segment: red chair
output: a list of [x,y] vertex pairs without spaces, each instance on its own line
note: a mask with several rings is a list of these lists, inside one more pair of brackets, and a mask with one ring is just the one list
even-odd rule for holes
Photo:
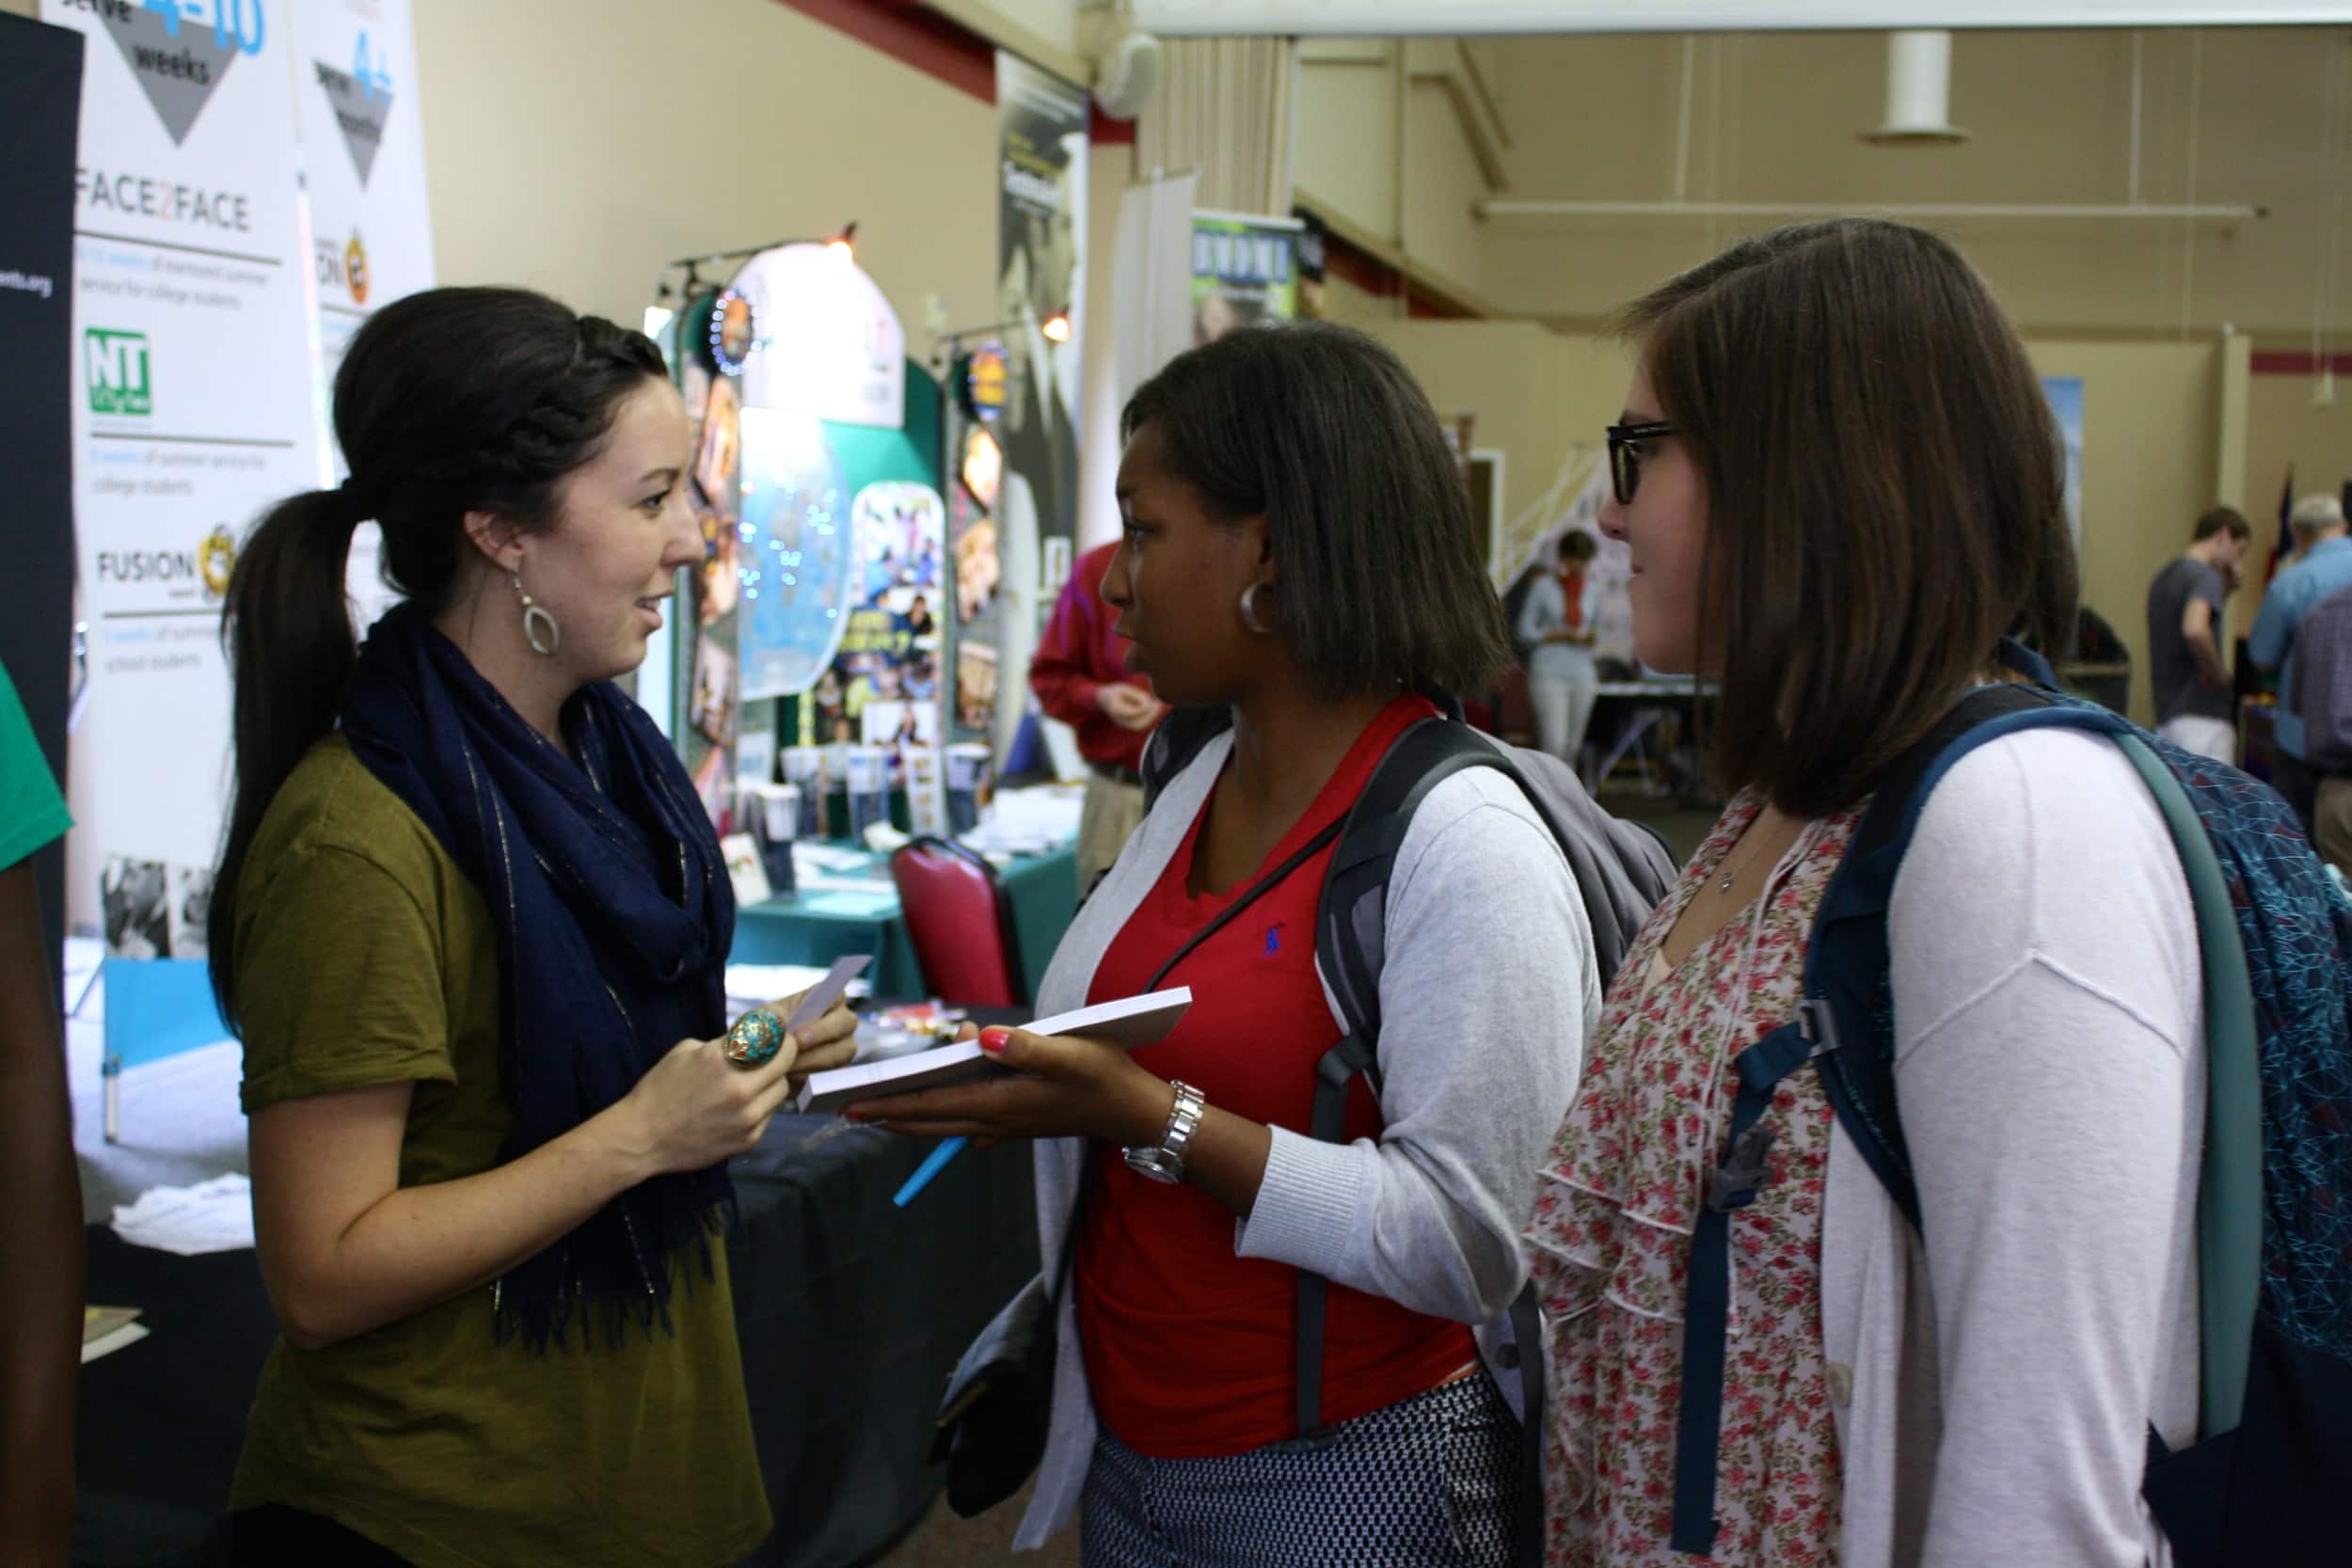
[[970,1007],[1017,1008],[1027,1006],[1025,971],[1021,958],[1010,895],[995,868],[973,849],[946,838],[921,834],[892,853],[889,866],[928,990],[942,1002]]

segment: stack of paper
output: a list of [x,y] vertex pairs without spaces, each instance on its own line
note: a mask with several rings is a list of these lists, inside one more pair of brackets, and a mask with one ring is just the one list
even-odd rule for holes
[[85,1365],[148,1337],[151,1331],[136,1322],[139,1308],[86,1307],[80,1361]]
[[221,1251],[249,1249],[255,1245],[250,1189],[246,1177],[231,1173],[185,1188],[157,1187],[147,1190],[130,1206],[116,1205],[111,1228],[132,1244],[192,1256]]
[[804,991],[823,979],[826,972],[820,967],[784,964],[772,965],[729,964],[725,971],[725,988],[728,1010],[731,1016],[758,1007],[763,1007]]
[[[801,1112],[830,1112],[862,1101],[969,1081],[1001,1069],[988,1059],[976,1041],[961,1041],[926,1051],[811,1074],[797,1101]],[[1055,1015],[1025,1026],[1030,1035],[1070,1035],[1108,1041],[1132,1051],[1157,1042],[1175,1027],[1192,1003],[1190,989],[1178,988]]]
[[977,850],[1033,854],[1045,852],[1075,840],[1083,805],[1082,794],[1065,786],[1049,785],[997,793],[986,822],[958,837]]

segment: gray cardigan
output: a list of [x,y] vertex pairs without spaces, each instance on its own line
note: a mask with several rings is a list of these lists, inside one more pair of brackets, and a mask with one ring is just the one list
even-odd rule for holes
[[[1557,846],[1515,784],[1491,769],[1468,769],[1442,782],[1419,807],[1397,854],[1387,897],[1387,954],[1380,990],[1383,1131],[1378,1139],[1327,1145],[1278,1127],[1252,1216],[1235,1224],[1235,1256],[1283,1261],[1428,1314],[1486,1325],[1505,1310],[1525,1278],[1518,1235],[1533,1204],[1535,1170],[1572,1098],[1600,1000],[1593,941],[1581,900]],[[1231,751],[1231,735],[1218,736],[1173,780],[1064,937],[1039,991],[1041,1014],[1084,1006],[1102,955],[1156,883],[1200,812]],[[1070,1300],[1064,1298],[1048,1446],[1015,1546],[1036,1549],[1074,1515],[1097,1431]],[[1079,1139],[1036,1145],[1041,1255],[1057,1259],[1072,1214],[1084,1151]]]

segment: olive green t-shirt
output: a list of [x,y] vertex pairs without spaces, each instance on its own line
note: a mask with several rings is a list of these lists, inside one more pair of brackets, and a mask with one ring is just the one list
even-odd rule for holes
[[[598,1333],[594,1349],[495,1344],[489,1287],[319,1351],[278,1342],[262,1374],[231,1496],[232,1510],[276,1502],[330,1517],[424,1568],[735,1563],[766,1535],[771,1523],[754,1448],[723,1247],[714,1237],[715,1281],[681,1264],[670,1304],[675,1334],[630,1332],[616,1349]],[[239,881],[237,1002],[244,1028],[246,1112],[305,1097],[402,1082],[415,1085],[399,1164],[403,1187],[461,1179],[495,1166],[511,1119],[500,1088],[496,930],[484,899],[416,816],[357,760],[339,736],[317,745],[272,802]]]

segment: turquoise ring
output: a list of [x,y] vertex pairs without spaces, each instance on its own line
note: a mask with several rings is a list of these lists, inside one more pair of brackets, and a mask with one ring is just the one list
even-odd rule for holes
[[724,1053],[738,1067],[755,1068],[767,1063],[777,1054],[785,1039],[785,1030],[782,1022],[771,1010],[761,1008],[745,1013],[731,1025],[727,1033]]

